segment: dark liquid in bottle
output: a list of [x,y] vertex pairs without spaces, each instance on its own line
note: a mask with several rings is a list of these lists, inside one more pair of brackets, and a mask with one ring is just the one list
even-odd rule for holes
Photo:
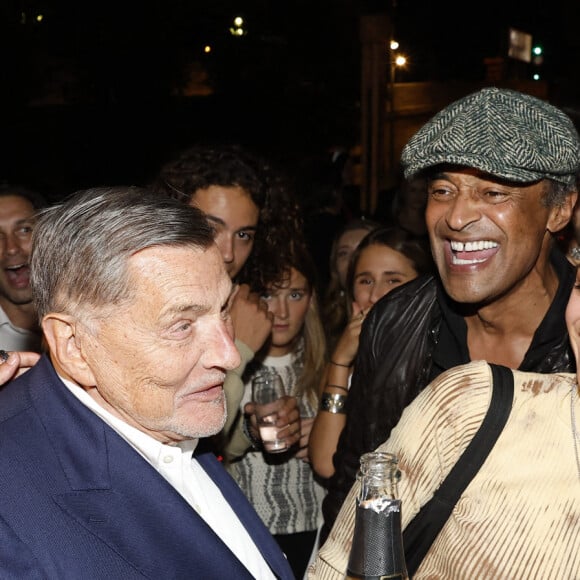
[[347,571],[347,579],[354,579],[376,580],[383,579],[403,579],[407,578],[402,540],[400,504],[400,500],[390,500],[394,509],[387,509],[380,513],[357,506],[355,528],[356,532],[351,551]]

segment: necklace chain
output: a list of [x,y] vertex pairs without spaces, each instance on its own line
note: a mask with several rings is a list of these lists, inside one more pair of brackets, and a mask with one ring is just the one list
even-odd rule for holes
[[576,425],[575,403],[578,396],[577,389],[578,388],[576,384],[573,384],[571,390],[571,423],[573,440],[576,463],[577,467],[577,471],[579,480],[580,480],[580,454],[578,449],[578,445],[580,442],[580,435],[577,430]]

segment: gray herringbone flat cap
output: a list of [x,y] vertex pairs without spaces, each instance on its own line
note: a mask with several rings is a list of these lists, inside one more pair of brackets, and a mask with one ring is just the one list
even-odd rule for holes
[[568,184],[574,183],[576,172],[580,171],[580,143],[578,134],[572,121],[564,112],[542,100],[513,90],[493,88],[485,88],[456,101],[439,112],[414,135],[403,149],[401,159],[406,178],[433,165],[450,164],[475,168],[495,176],[517,182],[530,182],[545,178]]

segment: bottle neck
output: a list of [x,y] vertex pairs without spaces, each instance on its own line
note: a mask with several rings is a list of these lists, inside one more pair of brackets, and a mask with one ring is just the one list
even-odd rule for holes
[[359,479],[361,485],[359,499],[361,501],[374,498],[381,497],[388,499],[398,499],[398,483],[400,476],[397,459],[393,455],[374,452],[365,454],[361,459],[361,466],[359,474]]
[[347,578],[355,578],[369,580],[375,580],[387,578],[407,578],[401,526],[401,502],[398,496],[397,486],[400,476],[397,458],[391,454],[373,452],[362,455],[359,479],[361,488],[357,504],[353,540],[347,570]]

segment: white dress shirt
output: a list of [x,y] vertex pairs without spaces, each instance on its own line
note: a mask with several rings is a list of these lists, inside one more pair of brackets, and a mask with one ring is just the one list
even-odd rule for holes
[[247,531],[217,486],[192,455],[198,443],[197,439],[184,441],[175,445],[163,444],[145,433],[129,425],[103,408],[81,387],[60,377],[68,388],[81,402],[95,413],[151,464],[182,496],[187,502],[207,523],[256,579],[270,580],[276,578]]

